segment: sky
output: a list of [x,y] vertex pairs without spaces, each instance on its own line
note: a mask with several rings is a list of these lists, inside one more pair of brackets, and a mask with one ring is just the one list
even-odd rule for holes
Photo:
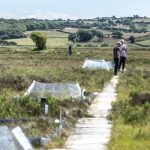
[[131,16],[135,15],[144,16],[150,17],[150,0],[0,0],[0,18],[13,18],[17,19],[24,18],[28,18],[49,19],[56,19],[60,18],[65,19],[76,19],[103,17],[110,17],[114,15],[114,16],[119,17]]

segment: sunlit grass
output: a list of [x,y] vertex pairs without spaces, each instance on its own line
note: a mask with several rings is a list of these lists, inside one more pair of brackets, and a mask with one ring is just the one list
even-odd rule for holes
[[140,127],[136,126],[129,125],[125,125],[124,123],[120,121],[121,122],[115,122],[113,127],[112,130],[111,140],[108,145],[109,150],[143,150],[149,150],[150,146],[150,141],[149,143],[150,137],[149,126],[147,126],[143,127],[143,134],[140,135],[139,133]]
[[[41,32],[45,34],[50,38],[67,38],[68,36],[68,34],[67,33],[59,32],[54,30],[48,31],[44,31],[40,30],[42,31],[38,30],[35,30],[35,32]],[[24,33],[28,36],[34,31],[27,31]],[[74,29],[70,29],[73,30],[74,32]]]
[[136,42],[143,45],[150,45],[150,39],[148,40],[147,40]]
[[[61,38],[56,37],[58,38],[49,38],[48,37],[46,46],[51,47],[58,47],[62,46],[63,47],[68,47],[66,46],[69,42],[68,41],[68,38],[66,37],[61,37],[63,38],[59,37]],[[7,40],[9,41],[13,41],[17,43],[17,45],[33,46],[36,44],[34,43],[33,42],[28,36],[27,38],[13,39]]]
[[[124,102],[127,100],[131,99],[130,95],[132,94],[130,93],[139,93],[137,94],[144,93],[149,93],[150,91],[150,69],[149,71],[150,65],[150,55],[149,51],[139,50],[129,50],[128,53],[127,64],[127,68],[126,66],[127,71],[123,73],[121,71],[120,76],[120,82],[119,82],[117,91],[118,93],[118,97],[117,95],[118,102],[120,101]],[[141,149],[145,150],[149,150],[150,146],[150,123],[149,116],[147,116],[147,120],[145,122],[143,121],[136,123],[126,123],[122,115],[120,115],[126,113],[121,111],[124,111],[118,106],[118,110],[120,109],[121,113],[116,116],[117,117],[114,117],[112,122],[113,126],[110,140],[108,144],[108,149],[111,150],[141,150]],[[134,112],[132,112],[133,114],[128,113],[134,117]],[[140,118],[141,120],[143,119],[144,120],[146,118]],[[114,116],[115,114],[115,109],[114,111]],[[140,110],[138,113],[139,113],[140,116]]]

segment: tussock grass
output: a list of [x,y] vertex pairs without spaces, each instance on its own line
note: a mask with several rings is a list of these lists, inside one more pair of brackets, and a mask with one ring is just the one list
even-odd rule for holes
[[[0,83],[1,85],[0,90],[5,88],[9,88],[15,91],[22,91],[26,88],[31,84],[34,79],[40,82],[73,82],[77,81],[84,87],[93,92],[94,90],[101,89],[105,81],[108,81],[112,74],[112,72],[108,72],[103,70],[83,70],[82,67],[83,63],[86,58],[94,58],[101,59],[107,56],[107,59],[111,59],[111,52],[107,51],[103,52],[99,50],[79,49],[81,50],[75,49],[74,53],[71,57],[67,55],[66,49],[54,48],[56,49],[49,49],[45,51],[41,52],[36,52],[25,49],[21,51],[13,51],[15,47],[11,48],[0,48],[0,66],[1,64],[0,71],[1,71],[0,78]],[[81,53],[80,55],[76,55],[79,50]]]
[[146,94],[139,94],[142,93],[149,93],[150,91],[150,69],[149,71],[150,65],[150,54],[148,51],[140,50],[130,50],[132,51],[128,51],[128,55],[127,64],[128,62],[127,68],[127,72],[121,73],[120,74],[120,81],[118,85],[118,101],[113,104],[113,108],[110,117],[112,120],[113,125],[112,132],[110,140],[108,144],[108,149],[111,150],[141,150],[141,149],[145,150],[149,150],[150,146],[150,142],[149,144],[150,138],[150,117],[149,119],[150,113],[150,105],[149,103],[145,104],[142,104],[132,105],[132,101],[136,98],[140,98],[137,102],[141,99],[141,96]]
[[[80,86],[85,88],[88,92],[92,93],[96,91],[100,91],[105,83],[111,79],[113,72],[111,71],[109,72],[105,70],[92,70],[82,69],[83,62],[87,58],[97,59],[101,59],[106,58],[106,60],[111,60],[112,55],[110,49],[86,48],[73,49],[73,55],[69,56],[67,53],[67,48],[47,48],[47,50],[41,51],[33,51],[34,47],[30,46],[16,46],[12,47],[0,47],[0,87],[0,118],[27,118],[31,121],[24,123],[19,122],[15,122],[7,124],[11,128],[18,125],[22,128],[26,135],[30,137],[35,136],[41,136],[49,134],[53,135],[56,128],[56,124],[54,124],[54,120],[59,117],[59,111],[61,106],[63,115],[66,119],[70,127],[73,127],[76,121],[80,117],[88,117],[87,112],[88,104],[76,101],[66,100],[57,100],[53,98],[48,98],[49,110],[49,114],[45,117],[42,115],[40,107],[40,102],[35,103],[32,99],[26,98],[21,97],[30,84],[35,80],[41,82],[54,82],[79,82]],[[44,148],[61,147],[64,143],[64,139],[60,138],[54,138],[52,143]],[[16,98],[12,100],[12,96],[16,95],[20,95],[20,99]],[[69,115],[65,114],[69,111]],[[76,53],[80,52],[80,54]]]
[[129,125],[124,125],[124,123],[120,121],[120,122],[117,121],[113,123],[114,125],[112,129],[111,141],[110,141],[108,145],[108,149],[113,150],[141,150],[141,149],[145,150],[149,150],[150,145],[149,141],[150,135],[149,130],[149,126],[145,126],[142,132],[142,134],[139,134],[140,127],[136,126],[132,127],[134,126],[127,124]]

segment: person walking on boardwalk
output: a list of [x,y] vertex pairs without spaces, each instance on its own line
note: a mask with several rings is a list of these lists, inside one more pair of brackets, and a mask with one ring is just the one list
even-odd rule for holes
[[120,40],[120,41],[122,45],[120,47],[120,60],[118,68],[120,70],[121,68],[123,72],[124,70],[126,61],[127,53],[127,48],[126,44],[125,44],[123,39]]
[[118,67],[120,55],[120,48],[122,44],[120,43],[122,42],[117,42],[115,47],[113,48],[113,52],[114,66],[114,75],[117,75]]

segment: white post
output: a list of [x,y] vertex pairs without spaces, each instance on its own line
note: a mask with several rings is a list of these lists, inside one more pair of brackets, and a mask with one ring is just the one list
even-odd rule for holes
[[62,127],[62,117],[61,106],[60,109],[60,127]]

